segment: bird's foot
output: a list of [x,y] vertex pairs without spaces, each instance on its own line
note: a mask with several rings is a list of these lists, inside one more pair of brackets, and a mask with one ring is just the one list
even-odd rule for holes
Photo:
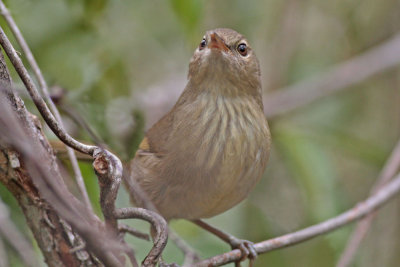
[[253,265],[254,260],[256,259],[258,254],[257,253],[253,242],[246,240],[235,238],[237,237],[230,236],[229,241],[230,246],[231,244],[232,249],[239,249],[242,253],[242,257],[239,261],[235,262],[235,267],[240,267],[240,262],[249,259],[249,267],[252,267]]

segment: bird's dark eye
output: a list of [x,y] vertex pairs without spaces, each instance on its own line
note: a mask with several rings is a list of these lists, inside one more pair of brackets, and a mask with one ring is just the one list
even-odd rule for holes
[[237,48],[237,50],[242,56],[246,56],[247,54],[247,48],[246,44],[242,43],[240,43]]
[[200,50],[204,49],[207,43],[206,39],[204,37],[200,43],[199,47],[199,51]]

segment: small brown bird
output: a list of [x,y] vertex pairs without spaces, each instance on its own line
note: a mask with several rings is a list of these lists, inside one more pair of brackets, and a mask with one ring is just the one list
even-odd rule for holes
[[[148,130],[131,164],[131,176],[147,195],[162,216],[167,220],[178,218],[193,220],[211,217],[226,211],[240,202],[246,197],[261,177],[265,169],[269,155],[270,145],[270,133],[263,110],[259,64],[254,52],[246,39],[234,30],[220,28],[206,32],[190,62],[187,86],[173,108]],[[139,200],[135,200],[139,206],[145,206]]]

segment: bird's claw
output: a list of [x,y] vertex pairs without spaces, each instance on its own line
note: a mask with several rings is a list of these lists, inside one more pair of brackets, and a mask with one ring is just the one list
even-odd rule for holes
[[233,250],[234,249],[239,249],[242,253],[242,257],[236,264],[236,266],[240,266],[240,262],[246,260],[248,257],[249,261],[249,266],[251,267],[258,254],[257,253],[253,242],[246,240],[239,239],[235,238],[232,238],[229,242]]

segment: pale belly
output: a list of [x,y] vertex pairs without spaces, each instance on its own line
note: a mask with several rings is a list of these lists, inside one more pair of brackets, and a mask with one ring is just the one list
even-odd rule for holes
[[[246,197],[261,177],[265,169],[269,156],[270,136],[267,122],[262,112],[258,109],[252,107],[257,103],[243,101],[235,104],[233,100],[225,102],[220,98],[211,104],[207,98],[199,98],[199,101],[193,104],[187,112],[183,108],[179,113],[182,117],[177,117],[166,146],[164,148],[165,153],[161,156],[152,155],[137,158],[134,163],[139,183],[160,212],[167,220],[175,218],[195,219],[211,217],[227,210],[236,205]],[[188,112],[194,109],[198,112]],[[193,108],[194,104],[199,108]],[[211,109],[206,105],[212,105]]]
[[184,169],[194,171],[191,173],[184,171],[176,173],[181,173],[183,177],[176,177],[178,183],[169,182],[164,184],[165,193],[163,198],[156,201],[160,211],[166,218],[177,218],[194,219],[211,217],[221,213],[233,207],[246,198],[255,185],[262,176],[265,169],[269,154],[269,135],[268,131],[249,137],[258,139],[250,141],[248,136],[241,136],[239,140],[232,138],[225,140],[225,146],[223,149],[219,148],[215,148],[216,156],[211,151],[206,158],[200,153],[195,153],[196,157],[185,156],[192,159],[182,165]]
[[[233,154],[231,159],[227,159],[227,163],[222,165],[220,174],[215,179],[213,183],[209,183],[208,188],[204,190],[202,203],[207,204],[196,208],[200,211],[196,215],[200,218],[205,218],[214,216],[223,212],[233,207],[246,198],[251,191],[262,176],[265,168],[268,156],[266,155],[267,151],[263,152],[261,147],[255,154],[247,154],[245,153],[239,157]],[[242,160],[239,158],[248,158],[253,160]],[[261,157],[263,157],[263,161],[261,161]]]

